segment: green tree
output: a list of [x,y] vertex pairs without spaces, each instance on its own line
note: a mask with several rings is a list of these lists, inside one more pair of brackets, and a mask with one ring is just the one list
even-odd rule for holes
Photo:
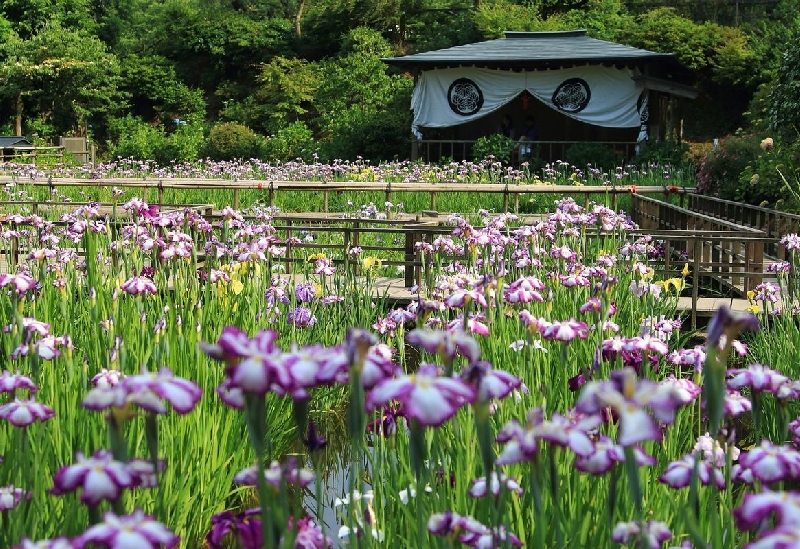
[[262,64],[257,81],[261,85],[257,93],[261,109],[267,116],[268,120],[265,125],[265,129],[271,133],[291,123],[301,120],[313,108],[314,95],[319,85],[317,67],[303,59],[279,57],[274,58],[270,63]]
[[617,41],[627,28],[635,24],[633,16],[629,14],[620,0],[587,0],[584,9],[572,9],[559,18],[562,29],[587,29],[587,34],[594,38],[611,41]]
[[104,44],[95,37],[62,27],[57,20],[47,24],[28,40],[13,35],[0,46],[0,56],[4,61],[0,66],[0,97],[11,102],[15,120],[15,131],[21,135],[25,115],[36,118],[39,124],[55,133],[69,133],[85,135],[89,123],[121,107],[123,97],[119,90],[119,64],[116,57],[108,52]]
[[387,74],[387,68],[379,59],[391,52],[391,45],[376,31],[361,27],[350,31],[343,41],[343,53],[337,58],[323,62],[321,72],[325,77],[320,83],[316,96],[315,105],[320,115],[315,121],[322,139],[322,152],[332,158],[354,158],[359,155],[368,156],[372,159],[389,158],[406,149],[410,132],[410,98],[413,82],[409,76]]
[[486,38],[501,38],[506,30],[522,31],[547,30],[545,21],[541,18],[539,10],[532,6],[518,4],[508,0],[499,0],[492,2],[483,2],[479,4],[472,14],[473,21],[479,33]]
[[57,20],[65,28],[90,33],[94,33],[96,26],[94,19],[90,15],[92,11],[91,0],[4,0],[0,5],[0,14],[13,24],[18,35],[24,39],[29,39],[43,29],[47,24]]
[[130,94],[133,113],[148,121],[167,122],[177,119],[200,124],[205,118],[206,106],[202,91],[190,88],[178,79],[175,69],[172,63],[162,56],[156,55],[129,55],[121,62],[122,82],[121,87]]
[[768,118],[770,128],[780,135],[788,137],[795,141],[800,133],[800,26],[793,28],[794,39],[788,41],[783,57],[782,63],[772,84],[772,90],[769,94],[768,101]]

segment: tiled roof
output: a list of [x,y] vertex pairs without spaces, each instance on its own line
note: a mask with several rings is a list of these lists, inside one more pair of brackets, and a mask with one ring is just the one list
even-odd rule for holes
[[28,147],[33,145],[23,136],[0,136],[0,148],[12,148],[16,146]]
[[674,55],[654,52],[588,37],[585,30],[534,32],[516,32],[506,31],[504,38],[398,57],[384,58],[384,63],[412,68],[450,67],[464,65],[504,68],[546,68],[589,63],[642,64],[655,59],[677,64]]

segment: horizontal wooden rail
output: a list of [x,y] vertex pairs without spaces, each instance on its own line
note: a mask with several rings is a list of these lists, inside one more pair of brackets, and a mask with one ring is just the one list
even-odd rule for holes
[[[424,161],[440,161],[446,158],[450,158],[456,161],[473,159],[472,151],[477,139],[423,139],[413,143],[412,146],[416,149],[418,158]],[[547,161],[564,160],[568,148],[575,145],[582,145],[588,142],[584,141],[556,140],[544,141],[538,140],[529,144],[539,153],[534,155]],[[612,151],[622,160],[630,158],[634,155],[637,143],[629,141],[593,141],[587,143],[606,147]]]
[[676,270],[671,265],[688,263],[694,277],[692,292],[692,327],[696,326],[696,316],[699,282],[703,278],[742,297],[763,281],[765,245],[775,241],[763,231],[726,220],[699,213],[648,197],[633,195],[631,217],[639,226],[638,233],[647,235],[663,243],[665,254],[665,270]]
[[503,212],[512,211],[511,202],[513,198],[513,211],[518,211],[520,195],[528,194],[583,195],[585,206],[589,203],[591,195],[612,195],[612,207],[616,209],[619,195],[634,194],[663,194],[678,193],[682,195],[696,192],[694,188],[679,188],[668,186],[590,186],[529,184],[519,183],[410,183],[346,181],[340,182],[310,181],[238,180],[165,178],[103,178],[99,179],[53,178],[27,180],[11,176],[0,176],[0,184],[17,184],[23,186],[46,187],[53,189],[63,187],[110,187],[144,189],[156,189],[158,193],[158,204],[163,203],[164,189],[219,190],[230,190],[234,193],[232,207],[238,208],[239,192],[243,190],[258,190],[266,193],[268,205],[274,206],[277,192],[322,192],[324,201],[323,211],[328,212],[328,192],[383,192],[386,201],[391,202],[393,193],[428,193],[430,197],[430,210],[437,210],[437,195],[443,193],[483,193],[503,195]]
[[776,210],[704,195],[694,195],[689,198],[689,208],[694,211],[733,222],[762,231],[772,239],[765,247],[765,253],[780,260],[787,260],[787,253],[786,248],[778,243],[783,236],[792,233],[800,233],[800,215],[783,212]]
[[[421,256],[416,250],[416,243],[422,241],[431,242],[436,236],[450,234],[453,228],[442,226],[438,217],[428,221],[422,216],[405,215],[401,219],[379,220],[352,218],[334,218],[308,215],[302,216],[287,215],[271,217],[270,222],[276,233],[284,242],[278,245],[285,248],[285,252],[272,260],[284,264],[286,272],[291,273],[296,265],[306,262],[306,258],[297,256],[293,251],[304,250],[309,254],[337,252],[343,259],[336,259],[335,263],[352,269],[358,275],[360,261],[350,257],[348,252],[353,248],[359,247],[365,252],[373,251],[403,257],[399,260],[382,259],[383,265],[405,267],[404,280],[406,286],[410,287],[421,282],[423,264]],[[9,268],[13,270],[18,266],[21,257],[25,257],[30,250],[25,247],[23,239],[13,236],[6,240],[8,247],[0,247],[0,256],[6,256]],[[342,243],[321,242],[294,242],[293,238],[305,232],[315,233],[342,234]],[[388,244],[380,246],[362,245],[362,237],[368,234],[382,236]],[[120,218],[116,221],[110,221],[110,230],[116,235],[127,222],[126,218]],[[18,224],[12,218],[0,219],[12,228],[27,226],[27,222]],[[210,222],[219,221],[224,218],[216,213],[203,216]],[[68,226],[68,221],[53,221],[54,226]],[[200,206],[199,213],[203,213],[205,205]],[[395,245],[395,239],[401,241]],[[83,250],[76,250],[82,255]]]

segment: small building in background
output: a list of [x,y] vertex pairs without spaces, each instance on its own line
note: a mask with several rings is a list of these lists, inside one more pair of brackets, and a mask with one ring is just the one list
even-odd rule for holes
[[23,136],[0,136],[0,162],[10,161],[20,154],[24,154],[29,152],[36,147]]
[[672,54],[659,53],[588,37],[585,30],[540,32],[506,32],[504,38],[382,60],[414,75],[415,85],[412,97],[412,159],[435,161],[447,157],[457,160],[471,159],[471,146],[478,138],[496,133],[511,120],[517,137],[526,133],[526,123],[536,120],[537,155],[549,161],[563,159],[565,150],[576,143],[594,142],[609,144],[621,158],[629,158],[648,140],[681,139],[681,123],[676,98],[695,98],[699,92],[685,83],[692,75]]

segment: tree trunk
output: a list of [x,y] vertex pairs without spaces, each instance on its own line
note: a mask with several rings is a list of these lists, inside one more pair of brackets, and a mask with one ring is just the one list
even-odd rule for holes
[[15,102],[15,135],[19,136],[22,135],[22,120],[23,108],[22,95],[20,91],[17,96]]
[[306,0],[300,0],[297,12],[295,16],[295,29],[297,38],[302,38],[301,27],[301,22],[305,1]]

